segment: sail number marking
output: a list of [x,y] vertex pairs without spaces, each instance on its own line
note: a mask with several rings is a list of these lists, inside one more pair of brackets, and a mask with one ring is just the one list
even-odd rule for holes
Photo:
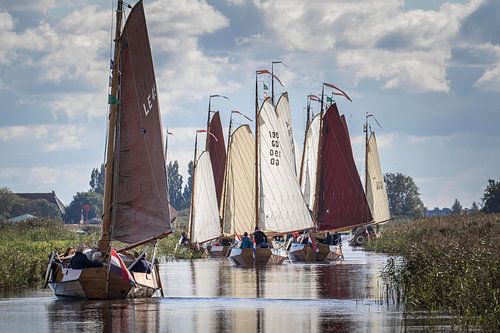
[[271,145],[273,148],[269,150],[270,162],[271,165],[279,166],[280,162],[281,154],[281,150],[279,149],[280,145],[279,138],[279,133],[275,131],[269,131],[269,136],[271,140]]
[[146,116],[151,112],[153,106],[153,102],[155,101],[157,96],[156,93],[156,88],[154,84],[151,89],[151,93],[149,94],[147,98],[147,102],[142,104],[143,105],[143,109]]

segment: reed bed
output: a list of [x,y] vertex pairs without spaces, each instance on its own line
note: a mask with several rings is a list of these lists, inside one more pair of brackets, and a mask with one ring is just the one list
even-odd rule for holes
[[438,313],[447,313],[453,316],[461,327],[472,327],[479,326],[487,330],[496,331],[500,329],[500,214],[479,214],[444,217],[426,218],[403,222],[393,221],[382,228],[382,237],[367,243],[367,249],[392,254],[383,270],[382,277],[391,297],[403,301],[408,312],[427,311]]

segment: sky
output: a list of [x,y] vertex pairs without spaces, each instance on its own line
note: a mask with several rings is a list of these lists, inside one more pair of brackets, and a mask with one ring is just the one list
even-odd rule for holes
[[[277,86],[276,93],[289,91],[295,140],[299,143],[303,141],[306,95],[320,93],[322,82],[334,83],[347,92],[354,102],[337,98],[339,110],[346,115],[359,173],[364,173],[364,136],[362,128],[366,113],[374,114],[381,126],[371,123],[377,135],[383,172],[400,172],[414,178],[426,208],[450,207],[457,198],[464,207],[470,207],[473,201],[480,202],[489,178],[500,180],[500,1],[490,0],[435,1],[431,0],[316,0],[235,0],[203,1],[181,0],[144,0],[145,10],[154,61],[163,125],[170,130],[168,158],[179,162],[182,173],[187,175],[187,162],[193,158],[195,130],[205,127],[209,94],[224,94],[230,99],[212,99],[213,109],[221,111],[223,126],[228,126],[230,110],[237,110],[249,116],[254,116],[255,70],[270,69],[272,61],[282,61],[287,66],[275,65],[275,72],[286,87]],[[0,185],[16,192],[54,192],[68,205],[76,192],[88,190],[91,170],[103,163],[106,130],[108,82],[113,11],[117,1],[23,0],[0,0]],[[243,117],[235,122],[244,123]]]

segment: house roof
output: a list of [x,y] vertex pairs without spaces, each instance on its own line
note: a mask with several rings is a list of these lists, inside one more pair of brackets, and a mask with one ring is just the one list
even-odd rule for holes
[[56,196],[55,191],[51,191],[53,192],[45,193],[14,193],[17,195],[25,199],[30,200],[37,200],[42,199],[47,201],[52,204],[56,205],[63,214],[65,210],[65,206],[60,199]]

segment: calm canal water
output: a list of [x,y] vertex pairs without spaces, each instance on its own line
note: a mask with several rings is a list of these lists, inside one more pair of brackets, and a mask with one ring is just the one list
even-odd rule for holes
[[0,295],[0,332],[224,332],[401,332],[408,331],[449,330],[434,319],[430,325],[424,318],[404,318],[402,309],[395,305],[382,304],[382,284],[379,276],[381,268],[386,261],[386,256],[352,249],[346,246],[344,252],[346,258],[344,262],[332,264],[287,264],[257,270],[236,268],[215,259],[167,262],[161,265],[161,273],[166,297],[141,300],[103,301],[73,301],[57,300],[49,291],[34,291],[11,295]]

